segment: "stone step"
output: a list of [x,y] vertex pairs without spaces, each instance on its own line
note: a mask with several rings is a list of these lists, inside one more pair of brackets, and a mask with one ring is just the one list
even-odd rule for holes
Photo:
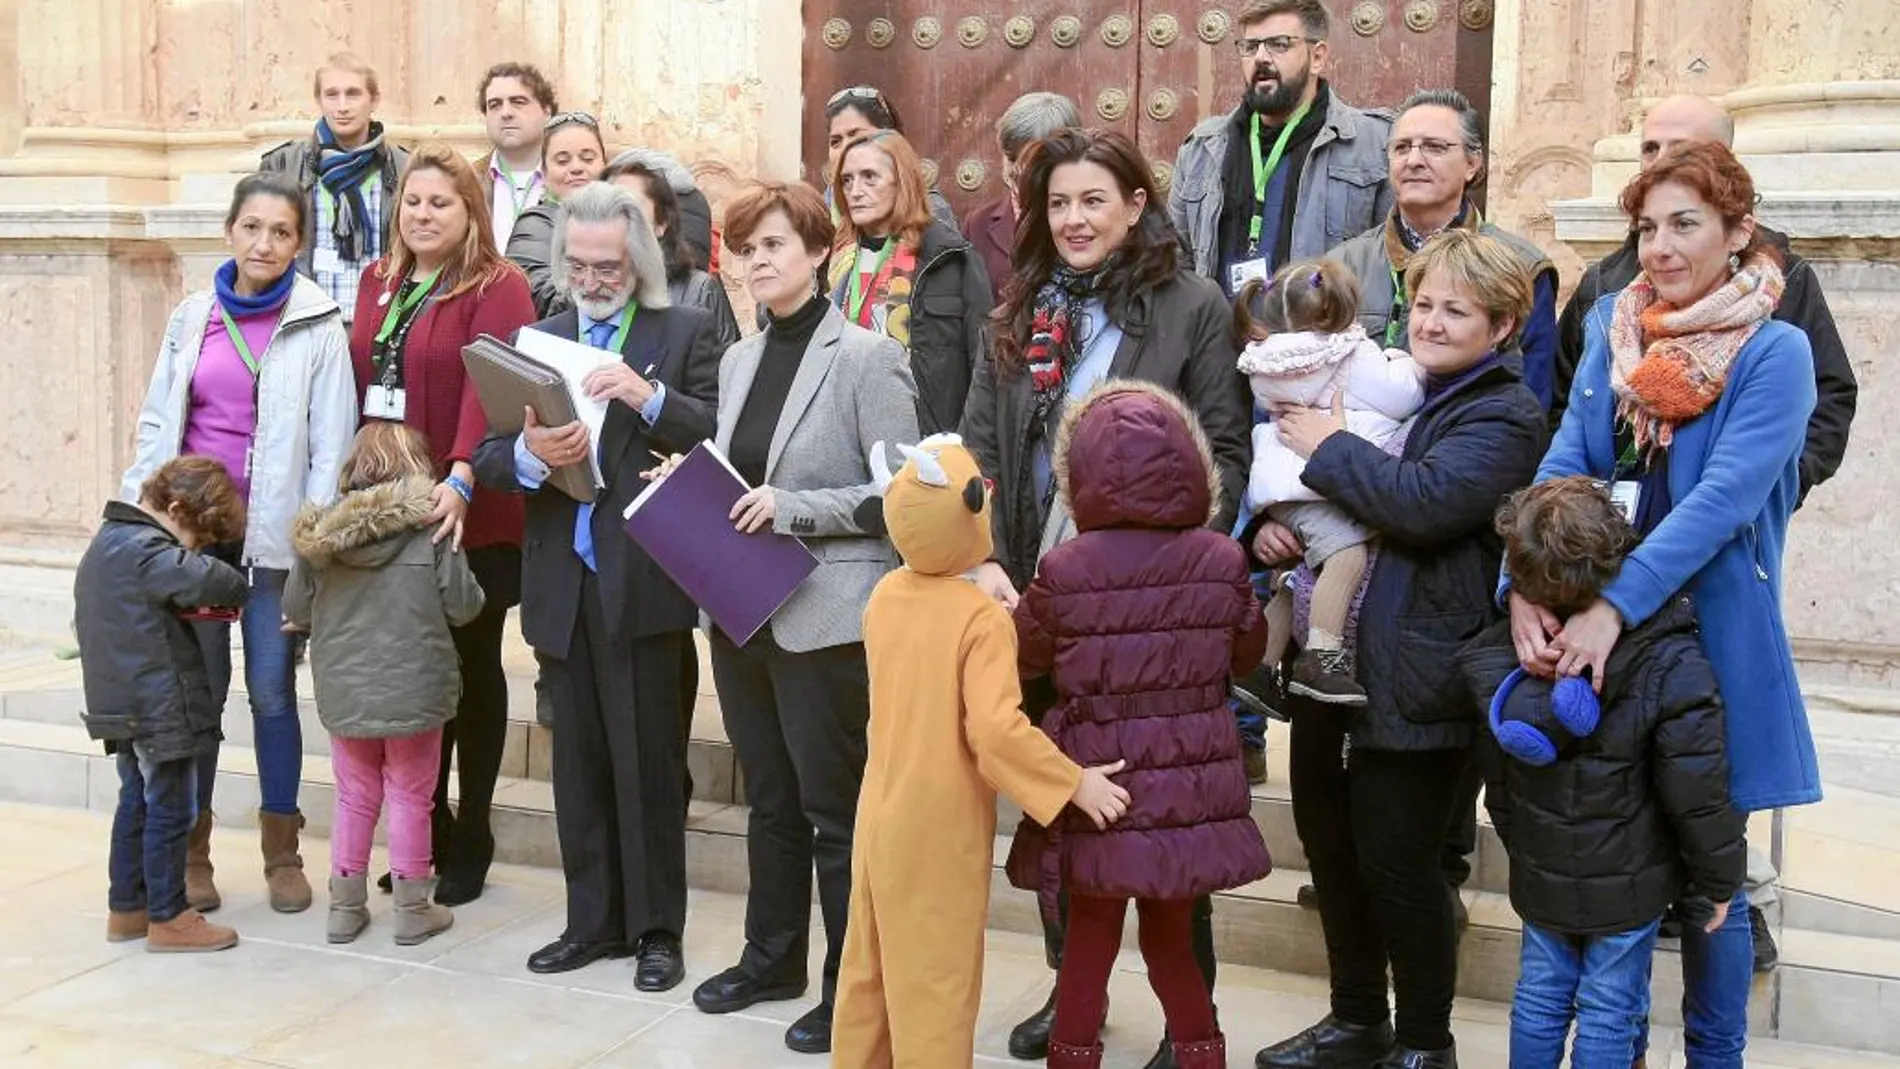
[[[1759,1036],[1900,1054],[1900,1016],[1890,1012],[1900,1001],[1900,941],[1786,927],[1780,934],[1782,967],[1757,981],[1751,1002],[1751,1031]],[[117,778],[113,763],[75,726],[0,719],[0,799],[110,811],[116,803]],[[1282,859],[1280,868],[1262,881],[1215,896],[1216,944],[1224,961],[1316,975],[1325,973],[1324,948],[1317,915],[1296,905],[1296,893],[1306,874]],[[1509,1002],[1515,980],[1520,924],[1502,893],[1466,890],[1471,925],[1461,942],[1459,992],[1468,997]],[[748,810],[742,805],[695,801],[688,818],[688,878],[692,887],[743,893],[747,880],[745,836]],[[559,866],[550,784],[508,776],[497,791],[494,819],[498,861],[547,867]],[[221,755],[217,796],[220,823],[251,826],[258,798],[254,754],[244,746],[226,745]],[[1009,839],[996,839],[990,927],[1029,934],[1039,931],[1034,897],[1009,887],[1001,869]],[[1680,957],[1667,943],[1655,961],[1653,1018],[1660,1024],[1680,1023]],[[335,790],[326,762],[307,764],[302,799],[312,835],[328,835]]]

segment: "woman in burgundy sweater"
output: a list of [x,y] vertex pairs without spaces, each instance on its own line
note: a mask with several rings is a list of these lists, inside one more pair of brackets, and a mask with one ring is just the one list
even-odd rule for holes
[[[365,419],[401,421],[425,435],[444,478],[435,490],[432,523],[469,553],[469,564],[487,596],[486,608],[475,620],[453,632],[461,667],[462,693],[456,718],[446,727],[433,818],[437,902],[456,906],[479,897],[495,847],[488,820],[506,729],[507,683],[500,659],[505,613],[519,601],[523,512],[519,497],[475,490],[471,456],[487,432],[486,419],[461,360],[461,348],[483,333],[506,339],[536,318],[529,285],[522,272],[495,252],[490,217],[474,171],[459,153],[443,145],[425,145],[414,154],[400,184],[395,225],[386,257],[364,269],[350,346]],[[450,760],[459,741],[460,808],[452,818],[447,807],[446,786]]]

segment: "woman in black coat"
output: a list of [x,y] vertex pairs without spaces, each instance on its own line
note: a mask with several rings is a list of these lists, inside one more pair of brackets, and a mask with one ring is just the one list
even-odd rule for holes
[[[1251,399],[1231,336],[1231,312],[1219,288],[1182,267],[1177,239],[1146,161],[1123,135],[1070,129],[1030,146],[1021,158],[1021,220],[1012,277],[990,326],[996,339],[987,358],[978,360],[959,429],[986,476],[995,483],[992,516],[995,558],[978,567],[977,583],[1010,607],[1033,576],[1041,554],[1074,532],[1054,493],[1051,453],[1064,408],[1107,377],[1143,379],[1184,398],[1210,441],[1222,491],[1213,528],[1229,531],[1247,480]],[[1024,1060],[1045,1057],[1054,996],[1048,1006],[1017,1026],[1008,1041],[1011,1054]],[[1210,903],[1203,897],[1195,905],[1195,950],[1211,991],[1214,977]],[[1061,957],[1060,925],[1045,925],[1046,948],[1052,968]],[[1032,686],[1026,700],[1034,718],[1054,699]],[[1156,1061],[1170,1053],[1164,1041]]]
[[[1519,257],[1496,238],[1455,230],[1427,242],[1408,267],[1411,352],[1428,374],[1425,405],[1411,422],[1398,457],[1347,432],[1335,413],[1292,409],[1275,418],[1283,442],[1308,459],[1302,481],[1377,534],[1377,555],[1348,639],[1369,704],[1347,720],[1338,709],[1295,702],[1290,761],[1295,824],[1310,864],[1328,949],[1333,1011],[1318,1024],[1259,1053],[1260,1069],[1334,1063],[1450,1069],[1457,1065],[1449,1023],[1457,970],[1452,895],[1439,865],[1439,848],[1470,753],[1476,722],[1458,676],[1457,653],[1501,614],[1494,600],[1502,547],[1491,523],[1502,498],[1530,482],[1545,444],[1546,417],[1512,361],[1499,356],[1530,312],[1533,284]],[[1250,540],[1263,565],[1292,561],[1301,550],[1290,531],[1269,519]],[[1396,994],[1396,1026],[1388,1022],[1387,969]]]

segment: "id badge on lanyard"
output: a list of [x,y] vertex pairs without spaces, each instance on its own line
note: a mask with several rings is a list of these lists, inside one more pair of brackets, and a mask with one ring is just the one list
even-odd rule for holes
[[1237,296],[1246,283],[1253,280],[1258,280],[1264,283],[1268,278],[1267,264],[1265,258],[1256,258],[1232,264],[1229,269],[1229,292]]
[[403,388],[381,383],[370,385],[366,392],[363,413],[364,418],[398,422],[404,420],[406,408],[406,392]]

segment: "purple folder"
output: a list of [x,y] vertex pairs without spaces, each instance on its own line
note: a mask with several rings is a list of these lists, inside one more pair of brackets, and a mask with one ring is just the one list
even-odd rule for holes
[[744,646],[816,568],[817,560],[800,539],[766,530],[751,535],[738,532],[729,516],[733,506],[750,487],[711,442],[701,441],[668,476],[650,486],[629,505],[624,516],[627,534],[640,545],[733,642]]

